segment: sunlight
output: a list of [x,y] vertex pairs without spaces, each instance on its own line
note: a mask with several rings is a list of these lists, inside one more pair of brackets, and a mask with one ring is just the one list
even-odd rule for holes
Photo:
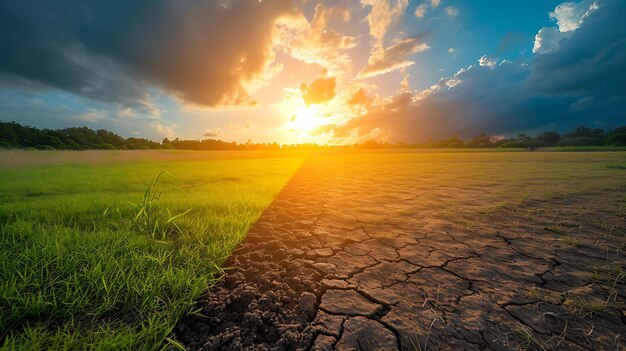
[[316,106],[312,106],[306,107],[304,106],[299,108],[291,118],[290,128],[296,132],[309,132],[313,130],[323,124],[323,120],[318,114],[318,110]]
[[[300,95],[301,93],[299,89],[288,90],[287,95],[275,106],[276,110],[286,119],[282,127],[285,133],[284,140],[289,143],[308,142],[325,142],[325,140],[316,132],[318,128],[329,123],[333,123],[333,119],[328,116],[327,109],[331,107],[314,104],[307,106]],[[337,111],[338,107],[333,105],[332,108]]]
[[[337,138],[329,130],[329,126],[341,125],[354,116],[355,108],[346,102],[350,93],[339,93],[332,99],[321,104],[313,103],[307,105],[302,96],[302,91],[297,88],[288,88],[285,95],[282,100],[272,106],[275,110],[284,120],[280,128],[283,142],[288,143],[314,143],[330,145],[337,144]],[[352,136],[344,136],[341,140],[344,142]]]

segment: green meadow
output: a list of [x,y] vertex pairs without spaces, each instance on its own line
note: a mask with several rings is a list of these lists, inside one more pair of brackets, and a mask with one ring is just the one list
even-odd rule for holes
[[176,342],[168,338],[177,321],[184,315],[193,312],[195,300],[218,278],[222,263],[302,162],[302,155],[265,152],[178,153],[170,152],[137,152],[132,155],[112,152],[62,153],[16,152],[0,153],[0,292],[0,347],[10,350],[69,349],[146,350],[178,347]]

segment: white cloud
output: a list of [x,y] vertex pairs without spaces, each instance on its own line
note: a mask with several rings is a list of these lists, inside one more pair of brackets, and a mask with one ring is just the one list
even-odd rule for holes
[[455,51],[455,49],[453,48],[449,48],[448,51],[448,53],[453,54]]
[[156,133],[156,134],[161,136],[170,138],[174,137],[176,133],[175,132],[173,128],[173,127],[177,125],[172,124],[168,124],[168,122],[162,121],[155,121],[152,123],[152,127]]
[[425,14],[427,9],[427,5],[423,3],[418,6],[417,7],[414,14],[415,14],[415,16],[419,18],[423,18]]
[[497,63],[496,59],[483,55],[479,60],[479,66],[486,66],[490,68],[493,68]]
[[295,58],[307,63],[317,63],[333,75],[338,75],[348,72],[351,67],[351,61],[345,50],[353,48],[356,44],[356,38],[339,33],[332,28],[331,23],[344,23],[350,20],[350,13],[348,8],[341,6],[329,7],[319,4],[315,8],[313,19],[309,23],[303,14],[296,17],[286,18],[279,22],[279,30],[275,40],[275,45]]
[[[410,0],[397,0],[393,1],[383,0],[360,0],[363,6],[371,6],[372,8],[367,17],[369,26],[370,34],[374,39],[370,56],[368,60],[368,65],[358,74],[357,78],[366,78],[389,72],[401,68],[409,66],[415,63],[407,58],[411,55],[429,48],[422,40],[420,36],[416,36],[402,39],[394,39],[389,46],[385,49],[384,40],[387,32],[392,25],[398,23],[404,14]],[[419,17],[420,13],[414,14]]]
[[136,113],[133,109],[129,108],[125,108],[118,110],[116,114],[117,116],[118,117],[131,118],[135,116],[136,114]]
[[362,5],[365,6],[370,5],[372,8],[367,17],[370,33],[370,35],[376,39],[379,46],[382,46],[382,42],[389,27],[392,23],[397,23],[403,14],[410,0],[397,0],[394,2],[386,0],[361,0]]
[[597,7],[594,0],[586,0],[580,3],[570,2],[563,3],[557,6],[554,11],[550,13],[550,18],[556,20],[559,27],[559,31],[566,32],[576,30],[580,25],[584,17],[588,15],[589,12],[595,10]]
[[447,6],[449,7],[445,7],[444,10],[447,15],[451,17],[454,17],[458,15],[459,13],[459,9],[455,7],[451,6]]
[[416,36],[402,39],[394,40],[388,48],[379,50],[373,53],[368,60],[368,65],[358,74],[357,78],[367,78],[386,73],[402,68],[410,66],[415,63],[409,59],[410,55],[430,49],[429,46],[422,41],[421,37]]
[[442,0],[431,0],[431,6],[434,8],[438,7],[441,1]]
[[563,41],[571,37],[572,33],[577,30],[589,14],[599,8],[598,3],[591,0],[587,0],[580,3],[567,2],[559,5],[555,9],[555,11],[550,13],[550,17],[557,21],[558,29],[555,27],[545,27],[540,30],[535,37],[533,48],[533,52],[541,54],[555,50]]
[[558,31],[556,27],[543,27],[538,33],[535,38],[533,49],[533,53],[546,53],[551,51],[557,48],[561,40],[568,38],[570,33],[566,33]]
[[410,85],[409,80],[409,76],[410,75],[406,74],[405,75],[401,82],[400,83],[400,87],[399,92],[402,93],[411,93]]

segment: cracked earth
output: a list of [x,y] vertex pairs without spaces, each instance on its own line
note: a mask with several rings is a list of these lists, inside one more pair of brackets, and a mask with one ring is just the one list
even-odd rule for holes
[[191,350],[436,350],[502,350],[519,349],[624,350],[626,331],[625,259],[624,187],[625,171],[600,168],[591,172],[580,155],[540,155],[509,162],[510,154],[468,155],[382,154],[320,155],[310,157],[267,209],[229,260],[223,278],[198,301],[199,313],[184,318],[175,331],[178,339]]

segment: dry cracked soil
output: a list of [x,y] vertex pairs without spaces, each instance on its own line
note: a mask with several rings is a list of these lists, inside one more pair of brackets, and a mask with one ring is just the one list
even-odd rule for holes
[[225,265],[232,268],[198,302],[199,313],[185,317],[175,330],[177,338],[190,350],[507,350],[515,349],[562,350],[623,350],[626,327],[623,212],[626,193],[619,180],[625,171],[589,166],[581,155],[438,155],[377,153],[369,155],[360,154],[311,156],[270,205]]

